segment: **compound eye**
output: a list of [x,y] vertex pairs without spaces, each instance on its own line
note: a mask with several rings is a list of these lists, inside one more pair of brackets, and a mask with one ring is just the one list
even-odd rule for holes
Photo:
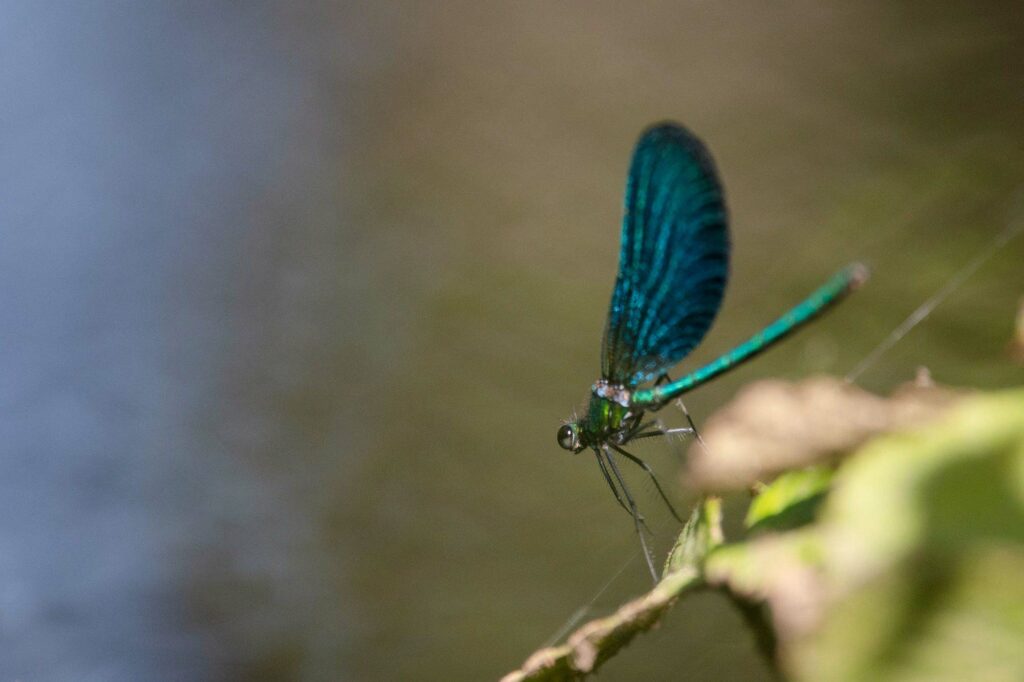
[[563,449],[570,450],[575,450],[577,440],[574,427],[570,424],[567,424],[560,427],[557,434],[558,443]]

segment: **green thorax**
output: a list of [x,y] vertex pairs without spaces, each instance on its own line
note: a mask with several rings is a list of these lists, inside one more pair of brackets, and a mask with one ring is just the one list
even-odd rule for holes
[[592,395],[586,415],[580,422],[581,437],[582,443],[588,446],[603,442],[612,434],[620,430],[630,412],[629,408],[603,397]]

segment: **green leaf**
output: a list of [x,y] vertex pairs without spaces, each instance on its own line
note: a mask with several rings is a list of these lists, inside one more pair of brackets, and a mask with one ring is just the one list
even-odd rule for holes
[[810,634],[792,640],[790,658],[796,678],[811,680],[1024,680],[1024,507],[1024,390],[969,400],[932,428],[878,439],[848,461],[835,480],[835,492],[828,502],[818,532],[826,549],[823,583],[829,586],[822,621]]
[[[1024,391],[968,399],[931,427],[880,437],[844,460],[835,476],[818,520],[791,531],[763,533],[743,542],[714,547],[704,563],[704,580],[750,602],[762,600],[769,604],[785,670],[796,680],[909,682],[978,679],[1004,681],[1024,679],[1024,403]],[[785,475],[763,490],[747,518],[752,527],[768,528],[829,486],[825,473],[805,470]]]
[[751,502],[744,522],[751,531],[772,530],[784,530],[800,527],[812,521],[830,486],[834,473],[834,468],[827,466],[816,466],[782,474],[769,484],[763,487]]
[[705,499],[695,507],[683,529],[680,533],[669,553],[663,571],[666,574],[686,568],[697,571],[711,549],[722,543],[722,533],[721,529],[722,517],[721,500],[717,497],[712,496]]

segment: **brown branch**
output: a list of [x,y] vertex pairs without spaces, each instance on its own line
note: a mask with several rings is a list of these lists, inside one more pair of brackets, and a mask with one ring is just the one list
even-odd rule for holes
[[650,592],[623,605],[612,615],[590,621],[576,630],[563,645],[540,649],[530,656],[521,668],[503,677],[502,682],[546,681],[579,679],[595,671],[605,661],[625,646],[638,634],[652,628],[681,595],[704,585],[698,571],[693,566],[686,566],[664,576]]

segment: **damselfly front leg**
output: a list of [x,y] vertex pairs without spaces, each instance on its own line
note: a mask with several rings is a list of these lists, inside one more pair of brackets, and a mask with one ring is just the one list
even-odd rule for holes
[[[618,489],[612,479],[602,456],[601,451],[595,448],[594,451],[601,471],[607,483],[611,489],[619,505],[628,513],[634,516],[634,511],[630,509],[621,497]],[[653,536],[653,532],[649,529],[643,516],[639,514],[639,520],[645,530]]]
[[624,480],[613,458],[607,448],[603,448],[602,452],[609,467],[616,480],[621,488],[622,492],[626,499],[633,518],[637,534],[640,540],[643,554],[653,580],[655,584],[659,581],[659,577],[654,565],[648,545],[641,528],[642,518],[639,514],[636,504],[626,485]]

